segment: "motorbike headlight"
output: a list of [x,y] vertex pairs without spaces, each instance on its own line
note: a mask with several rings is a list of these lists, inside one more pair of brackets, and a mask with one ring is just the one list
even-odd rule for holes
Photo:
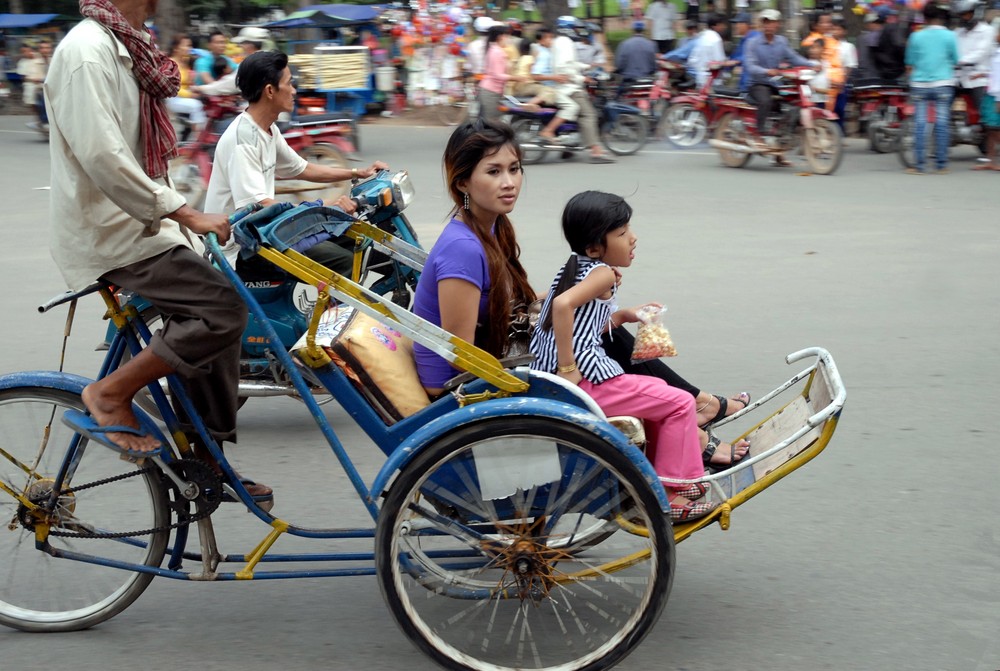
[[407,171],[401,171],[392,176],[391,181],[396,205],[399,211],[404,210],[415,198],[416,192]]

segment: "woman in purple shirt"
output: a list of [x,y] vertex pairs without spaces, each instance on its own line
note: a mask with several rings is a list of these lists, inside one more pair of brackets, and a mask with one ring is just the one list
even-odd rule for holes
[[[508,217],[517,202],[523,179],[520,148],[509,125],[481,120],[459,126],[453,133],[444,152],[444,166],[449,193],[454,203],[451,220],[430,252],[415,294],[413,313],[498,357],[503,355],[509,330],[511,301],[531,302],[535,297],[519,259],[519,251],[513,227]],[[440,394],[446,381],[461,372],[439,356],[415,342],[414,354],[421,383],[432,397]]]

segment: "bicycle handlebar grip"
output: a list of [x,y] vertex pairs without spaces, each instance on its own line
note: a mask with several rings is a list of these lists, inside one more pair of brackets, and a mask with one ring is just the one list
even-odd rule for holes
[[232,213],[228,218],[229,224],[232,226],[247,216],[262,209],[263,206],[259,203],[253,203]]

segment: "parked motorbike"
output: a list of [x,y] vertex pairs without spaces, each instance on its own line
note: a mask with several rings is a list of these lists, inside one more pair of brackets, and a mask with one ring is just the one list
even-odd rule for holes
[[[216,144],[228,125],[244,109],[238,96],[209,96],[204,99],[207,122],[195,140],[178,144],[179,156],[171,161],[170,174],[175,190],[184,195],[189,205],[197,209],[202,208],[210,179]],[[289,146],[309,162],[334,167],[346,167],[357,146],[352,140],[357,134],[355,120],[339,115],[322,114],[299,117],[290,122],[278,125]],[[331,184],[317,184],[301,180],[280,180],[276,185],[276,199],[283,202],[298,202],[323,198],[334,199],[348,191],[347,183]]]
[[[595,83],[591,90],[591,100],[598,115],[598,131],[601,142],[611,152],[618,155],[630,155],[642,148],[648,138],[648,124],[637,107],[614,101],[614,88],[606,78]],[[522,163],[527,164],[539,163],[550,150],[566,154],[589,151],[590,147],[583,145],[579,126],[576,121],[561,124],[555,134],[560,147],[556,148],[542,142],[538,135],[557,113],[556,108],[544,107],[537,110],[523,107],[523,102],[510,97],[500,110],[510,116],[510,122],[522,150]]]
[[[248,261],[239,260],[235,268],[246,286],[263,308],[281,341],[277,345],[290,349],[306,331],[313,301],[296,278],[272,264],[252,258]],[[419,241],[403,210],[413,201],[415,191],[407,172],[382,170],[366,180],[354,183],[350,196],[359,207],[353,216],[401,239],[405,243],[419,250]],[[261,325],[251,317],[242,338],[239,392],[241,407],[248,397],[282,396],[299,397],[273,350],[274,346]],[[412,268],[394,261],[389,248],[380,249],[367,238],[362,251],[359,281],[378,295],[389,296],[394,303],[409,307],[420,273]],[[159,328],[160,315],[153,306],[139,295],[120,290],[121,303],[135,309],[153,333]],[[136,396],[136,402],[154,417],[159,414],[151,395],[147,391]],[[114,324],[109,324],[105,341],[98,349],[106,349],[116,332]],[[270,207],[289,207],[286,203]]]
[[[840,164],[843,154],[842,135],[833,113],[813,104],[809,82],[815,75],[815,71],[807,67],[783,69],[776,83],[778,90],[776,103],[767,121],[767,132],[758,132],[756,125],[756,106],[739,99],[719,99],[717,103],[723,112],[710,145],[717,148],[724,164],[731,167],[744,167],[754,154],[778,156],[796,150],[800,144],[811,171],[816,174],[832,174]],[[770,135],[774,143],[765,146],[760,139],[762,135]]]
[[[980,111],[969,94],[960,90],[952,107],[950,119],[950,146],[970,144],[978,147],[985,156],[986,150],[986,133],[980,119]],[[903,108],[904,118],[900,127],[897,146],[899,159],[906,168],[916,167],[915,144],[915,105],[909,101]],[[929,134],[925,143],[928,157],[934,156],[935,144],[932,131],[928,129]],[[933,125],[937,121],[934,103],[928,105],[928,124]]]
[[889,82],[882,80],[862,80],[853,85],[852,94],[859,109],[859,122],[863,131],[869,139],[870,148],[877,153],[886,153],[896,151],[904,105],[907,103],[908,89],[906,85],[898,82]]

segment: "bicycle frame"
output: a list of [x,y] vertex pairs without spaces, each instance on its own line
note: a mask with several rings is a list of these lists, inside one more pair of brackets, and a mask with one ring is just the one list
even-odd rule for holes
[[[289,352],[280,347],[272,351],[286,369],[317,425],[373,521],[379,517],[378,500],[395,473],[406,466],[432,440],[457,427],[492,417],[519,416],[556,418],[586,428],[623,452],[640,470],[657,497],[662,510],[670,509],[663,489],[646,457],[604,418],[598,407],[586,396],[557,377],[520,369],[507,371],[495,358],[290,249],[281,253],[263,246],[258,253],[320,290],[309,332],[314,337],[320,315],[333,297],[392,325],[478,377],[408,418],[388,426],[352,386],[347,376],[327,359],[313,341],[301,359],[388,457],[372,484],[367,486],[317,402]],[[328,577],[375,574],[375,566],[263,571],[254,570],[261,563],[374,561],[374,552],[268,554],[271,547],[284,533],[309,539],[351,539],[374,538],[375,528],[306,529],[274,516],[257,505],[208,431],[176,375],[167,377],[170,394],[192,421],[198,435],[243,504],[272,530],[248,553],[209,556],[216,547],[209,517],[198,521],[203,553],[187,552],[187,526],[180,527],[166,553],[170,558],[167,568],[125,562],[50,546],[44,526],[36,529],[36,547],[52,556],[179,580],[213,581]],[[152,336],[134,310],[124,310],[109,287],[94,285],[81,292],[69,293],[44,309],[99,291],[117,330],[97,377],[103,378],[120,365],[126,348],[135,357]],[[227,262],[213,234],[206,242],[212,257],[274,341],[278,339],[260,305]],[[148,386],[181,458],[191,451],[178,419],[158,382]],[[396,259],[407,260],[407,244],[368,224],[357,222],[348,230],[351,236],[372,236],[377,245]],[[53,491],[58,493],[85,453],[77,434],[60,469]],[[79,394],[89,381],[84,377],[49,373],[51,385]],[[142,427],[167,446],[168,441],[147,414],[132,407]],[[167,458],[151,458],[173,480],[169,467],[176,457],[172,452]],[[183,559],[201,562],[201,572],[181,570]],[[29,375],[37,382],[38,372],[8,376],[5,382],[16,383]],[[220,563],[244,564],[236,571],[216,571]],[[526,404],[516,398],[531,388],[532,403]],[[146,546],[136,539],[123,538],[122,542]],[[35,505],[9,491],[30,508]]]

